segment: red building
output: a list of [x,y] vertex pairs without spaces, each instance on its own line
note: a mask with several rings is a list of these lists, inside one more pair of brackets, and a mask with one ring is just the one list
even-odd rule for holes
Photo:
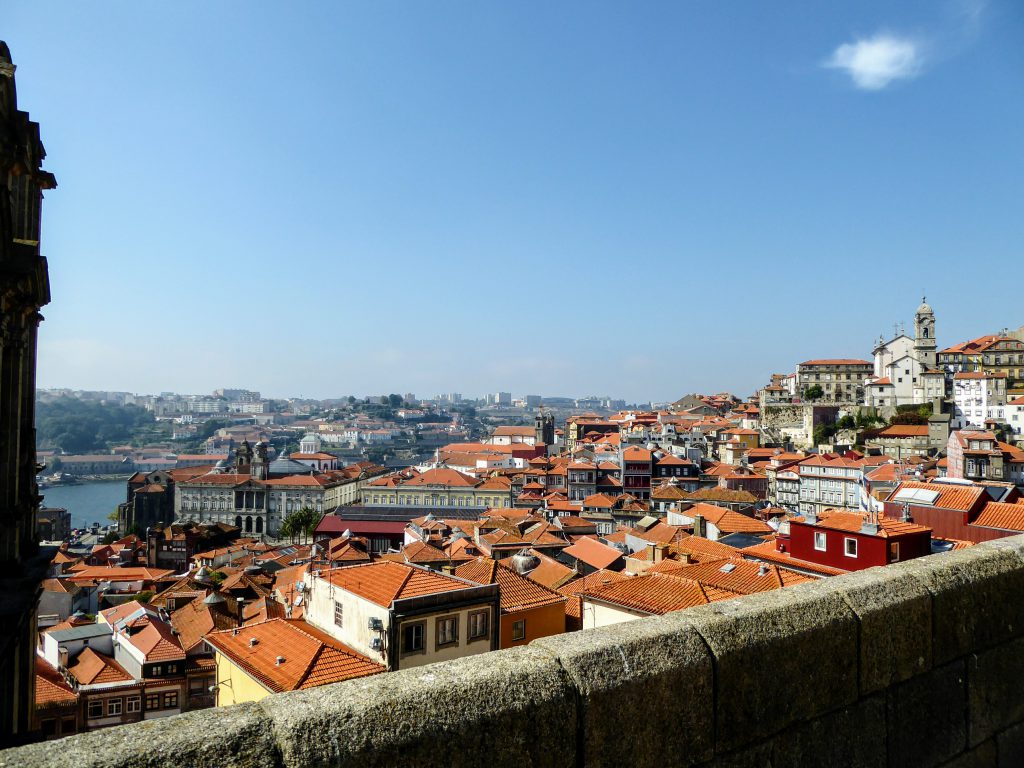
[[903,481],[890,495],[884,503],[884,514],[887,519],[901,519],[908,516],[917,523],[929,526],[937,537],[978,543],[1017,534],[1024,530],[1016,516],[993,513],[1004,508],[1024,507],[1019,491],[1012,484],[991,482],[981,484],[963,480],[939,479],[928,482]]
[[789,536],[781,535],[776,539],[776,548],[781,552],[787,552],[794,558],[847,571],[854,571],[920,557],[931,553],[931,528],[915,523],[883,518],[874,518],[854,512],[830,511],[818,517],[793,518],[789,523]]

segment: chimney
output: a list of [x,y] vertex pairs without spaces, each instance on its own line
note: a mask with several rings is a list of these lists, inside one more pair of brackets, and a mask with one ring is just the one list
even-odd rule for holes
[[652,563],[657,562],[656,558],[657,556],[657,546],[654,542],[650,542],[646,545],[648,561]]
[[667,552],[668,546],[665,544],[654,544],[653,559],[654,563],[659,563],[663,561]]
[[248,644],[250,648],[252,648],[258,645],[259,640],[255,637],[253,637],[249,639]]
[[758,576],[766,576],[769,571],[769,566],[765,563],[760,563],[758,570]]
[[277,656],[275,662],[276,666],[278,666],[282,665],[285,661],[285,657],[281,655]]
[[698,537],[705,538],[706,536],[706,525],[704,516],[700,514],[695,514],[693,521],[693,535]]

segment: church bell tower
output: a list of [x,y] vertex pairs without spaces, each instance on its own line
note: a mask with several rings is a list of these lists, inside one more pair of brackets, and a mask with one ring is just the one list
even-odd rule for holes
[[922,303],[916,311],[914,323],[915,329],[914,347],[917,359],[926,370],[935,368],[936,362],[935,315],[923,296]]

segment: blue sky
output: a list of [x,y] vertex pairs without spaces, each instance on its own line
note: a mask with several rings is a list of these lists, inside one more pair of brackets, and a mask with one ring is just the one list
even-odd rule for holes
[[272,394],[318,397],[386,392],[605,394],[639,401],[669,399],[694,390],[751,392],[770,375],[811,357],[869,356],[872,341],[897,320],[909,323],[923,291],[937,311],[940,345],[1023,324],[1019,271],[1024,228],[1024,7],[1014,2],[855,2],[490,3],[486,2],[77,4],[5,0],[0,21],[16,62],[20,103],[39,121],[58,188],[47,195],[43,235],[54,297],[41,330],[39,385],[122,390],[204,392],[219,386],[248,386]]

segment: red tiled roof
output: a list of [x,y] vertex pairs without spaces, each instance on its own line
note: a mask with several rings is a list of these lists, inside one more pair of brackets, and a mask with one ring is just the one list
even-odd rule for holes
[[787,552],[781,552],[776,549],[776,544],[774,540],[769,540],[753,546],[740,550],[741,554],[759,560],[767,560],[782,566],[796,568],[825,576],[832,576],[847,573],[847,571],[837,568],[794,558]]
[[608,546],[593,538],[579,538],[574,544],[562,550],[567,555],[581,561],[598,570],[605,569],[623,557],[623,553],[618,549]]
[[729,545],[697,536],[688,536],[677,541],[671,546],[670,552],[689,556],[698,562],[732,557],[739,553],[737,549]]
[[530,552],[540,558],[540,564],[527,575],[529,579],[549,589],[556,590],[577,575],[576,571],[554,559],[544,556],[540,553]]
[[1015,531],[1024,531],[1024,503],[1003,503],[990,501],[983,508],[976,518],[972,521],[971,525]]
[[77,701],[77,695],[63,679],[59,673],[40,657],[36,657],[35,664],[35,703],[36,707],[52,705],[71,704]]
[[[835,510],[824,510],[813,525],[820,528],[850,532],[859,532],[864,524],[866,515],[860,513]],[[878,521],[879,529],[875,535],[884,538],[911,533],[922,533],[932,531],[929,527],[893,519],[881,517]],[[794,517],[792,522],[805,522],[804,517]]]
[[127,640],[142,652],[147,662],[184,660],[185,654],[179,640],[173,633],[170,625],[160,620],[150,622],[144,629],[129,636]]
[[672,571],[673,575],[697,581],[706,586],[712,586],[743,594],[767,591],[811,580],[810,577],[780,568],[775,565],[763,565],[738,557],[725,560],[688,565],[680,569]]
[[[929,506],[966,512],[972,510],[977,504],[980,497],[986,492],[983,486],[952,483],[904,481],[894,489],[887,499],[888,502],[899,503],[893,501],[902,489],[921,489],[938,492],[939,494],[934,503]],[[925,506],[918,502],[910,501],[913,506]]]
[[610,603],[647,614],[660,615],[673,611],[706,604],[713,601],[738,596],[734,593],[714,588],[706,588],[696,581],[680,578],[667,573],[656,573],[650,575],[640,576],[605,586],[582,594],[583,599],[591,598]]
[[178,632],[178,640],[185,651],[191,650],[201,643],[205,636],[218,629],[229,629],[237,624],[237,619],[219,611],[211,610],[210,606],[204,603],[202,598],[197,597],[172,613],[171,620],[172,625]]
[[869,366],[873,365],[870,361],[858,359],[816,359],[806,361],[800,364],[802,366],[812,365],[845,366]]
[[980,380],[994,378],[998,378],[1002,379],[1007,377],[1006,373],[1001,371],[997,372],[979,371],[961,371],[955,373],[953,377],[955,379],[967,379]]
[[133,682],[134,678],[111,658],[99,653],[86,646],[67,666],[68,672],[82,685],[125,682]]
[[929,433],[929,429],[928,425],[892,425],[879,430],[875,433],[877,437],[902,438],[903,437],[927,437]]
[[774,530],[764,522],[731,510],[714,505],[700,503],[690,507],[683,512],[687,517],[693,517],[697,514],[701,515],[709,522],[713,524],[723,533],[744,533],[763,534],[772,533]]
[[480,584],[499,584],[500,610],[505,614],[528,610],[545,605],[562,602],[566,599],[554,591],[532,581],[503,564],[488,558],[482,557],[463,565],[455,570],[455,575]]
[[173,571],[164,569],[153,569],[142,567],[124,567],[90,566],[81,565],[72,569],[70,578],[75,581],[100,580],[117,581],[154,581],[164,579],[173,575]]
[[376,674],[386,669],[303,621],[276,618],[234,630],[214,632],[206,638],[212,646],[272,692],[303,689]]
[[324,572],[321,576],[335,585],[384,607],[390,607],[394,600],[431,594],[457,591],[474,586],[462,580],[410,565],[388,561],[377,561],[369,564],[343,567]]
[[479,485],[479,480],[456,470],[442,467],[428,470],[401,483],[404,486],[435,485],[467,487]]

